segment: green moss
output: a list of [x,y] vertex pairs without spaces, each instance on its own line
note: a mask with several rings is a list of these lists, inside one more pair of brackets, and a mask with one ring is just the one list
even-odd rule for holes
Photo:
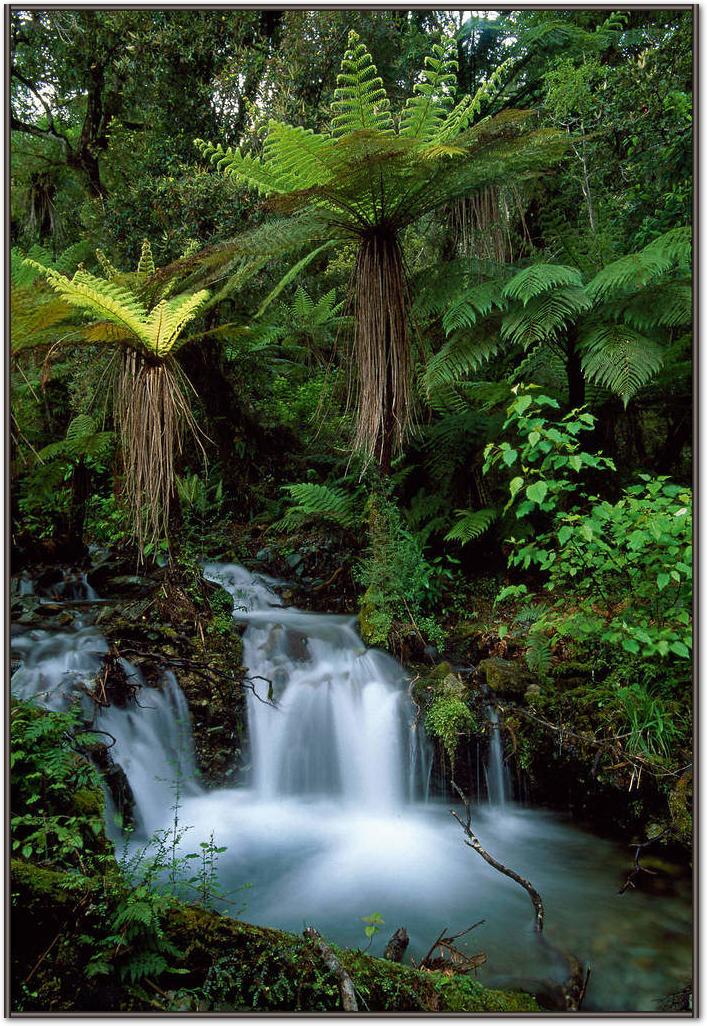
[[[109,1010],[154,1011],[162,1005],[165,1011],[272,1011],[341,1012],[338,983],[307,940],[294,934],[244,923],[194,906],[176,905],[164,920],[166,936],[180,954],[173,964],[188,971],[181,976],[154,980],[165,990],[173,991],[176,982],[182,986],[171,1001],[155,1003],[155,997],[131,989],[111,968],[108,977],[85,977],[84,971],[93,949],[81,937],[96,929],[95,915],[101,901],[86,901],[92,890],[101,891],[100,881],[84,881],[80,891],[65,889],[65,875],[15,860],[12,865],[13,901],[18,917],[14,929],[15,982],[21,981],[46,944],[46,937],[65,923],[68,908],[80,909],[65,938],[48,952],[34,980],[32,991],[22,996],[23,1010]],[[444,1012],[537,1011],[537,1005],[531,995],[488,990],[469,976],[450,977],[439,972],[425,972],[347,949],[333,947],[338,958],[351,977],[361,1001],[372,1012]]]
[[457,748],[462,735],[477,732],[479,727],[469,707],[459,698],[453,695],[438,697],[430,707],[425,718],[425,727],[427,732],[441,741],[453,767]]
[[93,788],[84,787],[75,791],[73,798],[73,809],[77,815],[89,817],[103,817],[105,804],[104,795],[102,791],[99,787]]

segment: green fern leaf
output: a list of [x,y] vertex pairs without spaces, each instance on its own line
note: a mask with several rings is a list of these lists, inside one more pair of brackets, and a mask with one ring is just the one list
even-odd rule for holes
[[458,521],[445,536],[445,541],[459,541],[463,546],[479,537],[488,530],[491,525],[497,518],[499,512],[491,507],[475,511],[463,510],[457,510]]
[[413,86],[413,94],[407,101],[401,117],[399,133],[403,136],[407,136],[426,141],[434,140],[438,144],[444,140],[439,139],[440,131],[454,102],[458,64],[456,57],[456,41],[447,39],[443,44],[433,44],[431,55],[425,58],[425,64],[420,81]]
[[525,307],[531,299],[559,286],[569,286],[582,287],[582,278],[580,272],[575,268],[563,265],[546,264],[538,263],[524,269],[514,276],[506,285],[503,291],[504,298],[520,300]]
[[625,407],[638,390],[649,382],[661,368],[663,361],[663,349],[658,343],[624,324],[612,325],[598,325],[583,334],[581,342],[583,352],[582,367],[587,378],[597,384],[605,387],[622,399]]
[[348,39],[348,47],[344,54],[331,108],[334,115],[331,122],[333,136],[344,136],[360,131],[392,132],[393,126],[387,95],[369,51],[356,32],[351,30]]
[[357,520],[351,496],[341,489],[312,483],[303,483],[283,486],[293,502],[278,525],[285,529],[295,529],[310,521],[321,519],[335,523],[345,527],[353,527]]

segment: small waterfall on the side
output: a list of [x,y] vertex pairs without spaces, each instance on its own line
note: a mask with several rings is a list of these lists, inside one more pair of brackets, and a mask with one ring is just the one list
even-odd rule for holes
[[244,661],[255,687],[247,700],[252,787],[264,800],[284,796],[336,796],[355,807],[392,808],[423,795],[427,785],[429,759],[425,737],[421,738],[407,690],[408,679],[400,664],[383,652],[367,649],[357,634],[354,618],[310,613],[284,607],[266,578],[249,573],[240,566],[207,565],[206,575],[224,586],[234,596],[234,616],[247,624],[244,636]]
[[[510,773],[505,763],[500,722],[497,708],[493,702],[489,700],[484,706],[489,727],[489,735],[488,754],[485,772],[487,791],[489,804],[496,806],[503,806],[508,802],[511,791]],[[484,688],[485,695],[488,700],[488,691]]]
[[[138,831],[146,835],[163,824],[165,810],[173,806],[177,790],[183,796],[198,794],[189,712],[186,700],[173,674],[165,673],[160,687],[146,687],[139,669],[125,660],[119,660],[133,691],[122,704],[103,705],[90,695],[109,647],[105,638],[94,626],[85,626],[79,618],[73,630],[56,631],[36,629],[13,635],[11,643],[12,656],[20,663],[12,676],[11,689],[15,698],[34,701],[53,711],[65,711],[78,699],[88,727],[104,732],[110,758],[125,773],[134,801],[133,817]],[[59,583],[62,597],[67,603],[100,601],[83,573]],[[107,793],[109,812],[113,812],[110,797]],[[109,813],[108,826],[113,827]]]

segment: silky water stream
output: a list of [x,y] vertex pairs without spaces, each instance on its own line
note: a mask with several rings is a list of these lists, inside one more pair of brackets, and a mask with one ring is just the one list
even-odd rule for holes
[[[242,786],[206,791],[199,785],[193,759],[188,708],[175,676],[166,674],[161,689],[143,688],[137,704],[99,710],[94,725],[117,738],[110,755],[124,770],[134,796],[137,833],[143,837],[170,825],[176,780],[180,781],[181,823],[188,827],[188,850],[213,833],[216,844],[228,847],[219,864],[222,887],[229,892],[245,885],[243,919],[299,932],[308,923],[339,944],[365,947],[362,917],[378,912],[386,922],[370,951],[380,954],[388,936],[400,925],[410,932],[410,954],[421,956],[445,926],[451,934],[484,919],[469,937],[469,951],[484,951],[489,959],[478,975],[487,985],[533,987],[534,981],[563,978],[566,969],[534,941],[530,903],[524,891],[465,846],[460,828],[449,815],[449,802],[429,798],[430,749],[408,695],[409,679],[394,658],[363,646],[352,618],[304,612],[283,606],[270,580],[236,565],[208,564],[205,575],[223,585],[235,599],[234,617],[244,623],[244,662],[254,686],[248,694],[248,748]],[[660,999],[683,988],[691,977],[692,910],[689,880],[677,875],[660,897],[637,891],[617,894],[631,863],[631,849],[585,832],[557,816],[510,802],[496,711],[490,704],[487,711],[492,728],[486,779],[489,800],[473,808],[474,829],[489,852],[534,882],[546,904],[546,931],[553,944],[592,964],[583,1011],[655,1011]],[[77,619],[71,631],[12,630],[13,693],[57,709],[98,672],[108,645],[98,630]],[[124,671],[140,685],[139,671],[125,660]]]

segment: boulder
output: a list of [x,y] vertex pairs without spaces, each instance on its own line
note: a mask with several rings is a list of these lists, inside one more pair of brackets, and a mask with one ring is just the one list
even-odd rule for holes
[[481,661],[478,665],[478,672],[488,688],[498,696],[519,700],[523,698],[530,687],[535,681],[524,665],[519,662],[507,660],[499,657],[491,657]]

